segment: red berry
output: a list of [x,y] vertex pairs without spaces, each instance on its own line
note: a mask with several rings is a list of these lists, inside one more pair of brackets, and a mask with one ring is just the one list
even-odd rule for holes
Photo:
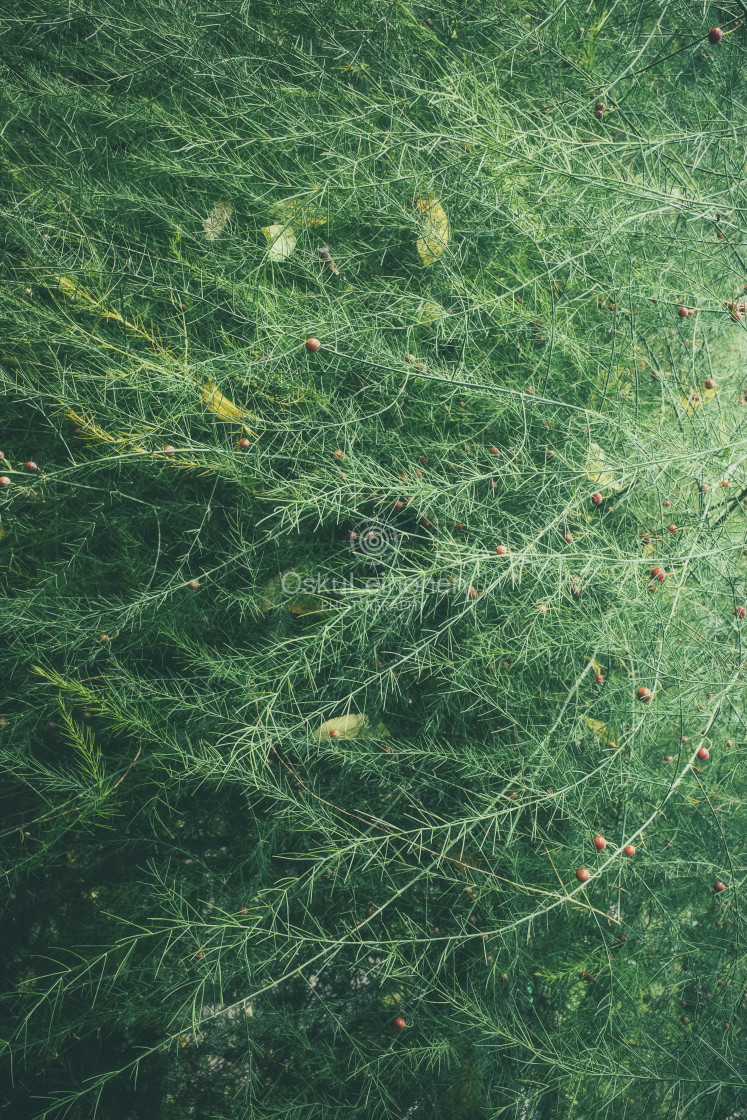
[[718,240],[723,239],[724,235],[722,231],[717,231],[716,236]]
[[243,450],[248,449],[251,445],[250,440],[244,436],[239,442],[239,447]]
[[725,741],[725,745],[728,747],[732,747],[733,746],[733,742],[730,738]]
[[340,460],[344,458],[344,454],[342,450],[338,449],[333,452],[333,456],[337,459]]
[[744,619],[747,615],[747,609],[743,606],[739,606],[741,607],[737,607],[733,613],[739,618]]
[[726,489],[730,489],[730,483],[727,479],[723,479],[722,481],[721,479],[721,486]]
[[603,674],[599,673],[598,672],[595,676],[596,682],[600,684],[604,683],[604,678]]
[[197,589],[201,586],[198,580],[194,578],[188,581],[188,586],[192,589]]
[[320,341],[315,338],[310,338],[306,340],[305,345],[306,350],[310,353],[314,353],[318,351],[321,345]]
[[0,451],[0,460],[5,459],[4,452]]
[[707,748],[701,746],[696,753],[698,758],[703,761],[707,760],[709,757],[709,752]]
[[665,763],[671,763],[673,760],[673,756],[669,755],[665,755],[664,758]]
[[7,487],[11,485],[11,479],[7,476],[0,476],[0,486]]
[[666,577],[666,571],[662,568],[657,572],[656,577],[660,582],[664,581]]
[[564,538],[567,543],[572,543],[573,539],[573,537],[570,531],[566,531],[564,535]]
[[394,1025],[399,1029],[405,1028],[406,1024],[405,1019],[401,1017],[397,1017],[394,1021]]
[[687,316],[689,317],[693,317],[694,315],[694,311],[691,309],[687,309]]
[[164,454],[168,457],[172,457],[174,453],[175,449],[172,445],[165,445],[163,449]]
[[718,45],[722,41],[723,33],[719,27],[713,27],[708,34],[708,41],[713,45]]
[[593,504],[597,505],[601,505],[603,498],[599,492],[596,492],[591,495],[591,500]]
[[577,879],[581,883],[585,883],[591,878],[591,873],[585,867],[581,867],[576,870],[575,874]]
[[684,306],[680,306],[678,310],[678,315],[683,318],[688,316],[688,310]]
[[103,632],[100,636],[99,640],[101,643],[105,643],[109,641],[109,637],[105,634]]
[[710,378],[705,380],[705,388],[710,390],[715,388],[715,382],[711,379]]
[[670,500],[665,500],[663,503],[664,508],[671,508],[672,504]]
[[404,508],[404,502],[400,500],[396,500],[394,503],[394,508],[398,510]]
[[341,737],[341,733],[339,729],[333,728],[329,732],[329,737],[333,739],[338,739]]
[[715,892],[719,893],[723,892],[726,888],[725,884],[720,881],[716,881],[713,888]]
[[600,851],[605,849],[607,843],[605,837],[598,835],[593,838],[593,842],[596,849]]
[[600,108],[598,108],[595,113],[596,118],[600,120],[603,119],[604,115],[604,110]]
[[492,445],[489,449],[489,450],[492,455],[496,456],[500,454],[500,450],[496,447]]
[[707,492],[708,488],[708,484],[701,484],[699,488],[701,492]]
[[496,546],[496,553],[499,555],[506,555],[508,551],[507,547],[501,544]]
[[36,463],[32,461],[28,461],[25,465],[28,471],[33,472],[37,470],[38,468]]
[[635,854],[636,850],[634,846],[630,844],[626,844],[623,849],[624,852],[627,856],[632,858]]
[[722,1024],[722,1029],[726,1031],[730,1028],[730,1025],[728,1021],[724,1021]]
[[639,687],[636,693],[637,699],[642,702],[650,702],[652,698],[652,694],[649,688],[643,686]]
[[467,594],[470,599],[475,599],[477,595],[476,589],[470,584],[467,589]]

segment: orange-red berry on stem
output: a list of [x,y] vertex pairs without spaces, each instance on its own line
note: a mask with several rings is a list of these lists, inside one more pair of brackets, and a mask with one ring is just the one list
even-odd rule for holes
[[716,881],[713,888],[715,892],[719,893],[723,892],[726,888],[725,884],[720,881]]
[[577,879],[581,883],[585,883],[591,878],[591,873],[585,867],[581,867],[576,870],[575,874]]
[[508,551],[507,547],[501,544],[496,546],[496,553],[499,555],[506,555]]
[[723,33],[719,27],[713,27],[708,33],[708,40],[711,45],[718,45],[722,41]]
[[696,753],[698,758],[703,761],[708,760],[709,756],[709,752],[707,748],[701,746]]
[[7,487],[11,485],[11,479],[7,476],[0,476],[0,487]]
[[321,344],[319,340],[313,337],[309,338],[305,341],[305,347],[308,353],[313,353],[317,352],[320,348]]
[[601,505],[603,500],[602,494],[598,492],[594,492],[591,496],[591,500],[593,504],[597,505]]
[[627,856],[632,858],[635,854],[636,850],[634,846],[630,844],[626,844],[623,849],[624,852]]
[[606,848],[607,842],[605,838],[600,835],[598,835],[593,838],[593,842],[596,849],[600,851],[604,850]]
[[642,702],[650,702],[652,698],[651,690],[648,687],[642,686],[637,689],[636,695],[637,699]]
[[28,461],[25,465],[27,470],[30,472],[35,472],[38,468],[36,463],[32,461]]
[[174,453],[175,449],[173,445],[165,445],[163,449],[164,454],[168,457],[172,457]]
[[397,1017],[394,1021],[394,1025],[399,1029],[403,1029],[406,1025],[405,1019],[401,1017]]

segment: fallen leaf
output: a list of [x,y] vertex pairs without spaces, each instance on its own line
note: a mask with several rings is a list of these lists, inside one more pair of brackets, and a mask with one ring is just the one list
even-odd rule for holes
[[421,235],[416,244],[417,250],[424,264],[429,265],[434,263],[443,254],[451,239],[450,224],[446,213],[438,200],[431,198],[415,198],[415,205],[422,218],[421,227]]
[[430,300],[423,300],[418,307],[416,314],[419,322],[425,325],[436,322],[443,318],[445,314],[443,307],[434,301]]
[[621,490],[621,485],[607,468],[606,461],[606,454],[598,444],[591,443],[586,465],[586,476],[592,484],[597,485],[602,491],[615,492]]
[[680,393],[680,401],[685,412],[689,412],[694,413],[703,407],[704,401],[713,400],[716,396],[716,392],[712,389],[697,390],[693,389],[686,395]]
[[[366,714],[350,714],[323,722],[316,734],[316,738],[321,740],[330,738],[337,739],[347,739],[372,736],[383,737],[390,737],[390,732],[380,723],[373,728]],[[340,734],[330,736],[333,731]]]
[[[215,383],[211,380],[203,385],[200,390],[201,396],[205,401],[209,410],[223,419],[232,422],[242,422],[247,418],[247,414],[216,388]],[[255,434],[244,424],[244,429],[251,434]]]
[[223,201],[220,201],[215,204],[210,213],[203,223],[203,230],[206,238],[212,240],[217,239],[223,231],[226,225],[232,216],[233,210],[231,203]]
[[587,717],[583,720],[587,725],[602,741],[606,745],[612,749],[619,749],[617,744],[613,740],[613,733],[603,722]]
[[279,223],[275,223],[262,229],[269,243],[267,254],[268,259],[277,262],[285,260],[291,256],[296,246],[296,237],[293,231],[289,226]]

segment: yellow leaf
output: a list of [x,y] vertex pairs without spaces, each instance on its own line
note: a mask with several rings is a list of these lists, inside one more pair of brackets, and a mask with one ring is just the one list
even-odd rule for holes
[[422,218],[421,227],[421,235],[416,244],[417,250],[424,264],[429,265],[434,263],[443,254],[451,239],[451,233],[449,221],[445,211],[438,200],[426,198],[416,198],[415,203],[418,211]]
[[262,229],[269,243],[267,254],[269,260],[276,261],[283,261],[291,256],[296,246],[296,237],[293,231],[289,226],[279,223],[275,223]]
[[587,717],[583,720],[587,725],[602,741],[606,745],[612,749],[618,749],[618,745],[613,741],[612,732],[603,722]]
[[349,739],[361,736],[370,736],[387,737],[391,735],[382,723],[372,727],[367,716],[363,714],[351,714],[329,720],[322,724],[316,733],[316,737],[321,740],[328,739]]
[[695,413],[702,408],[705,401],[713,400],[716,396],[716,391],[713,389],[707,389],[701,390],[697,389],[693,389],[686,395],[680,393],[680,402],[685,412]]
[[418,320],[423,324],[427,325],[438,321],[444,317],[444,310],[441,305],[432,300],[423,300],[420,304],[416,312]]
[[586,475],[590,482],[600,487],[601,491],[616,492],[621,489],[621,485],[607,468],[606,463],[606,454],[598,444],[591,443],[586,465]]
[[[242,422],[248,418],[248,413],[234,405],[232,401],[216,388],[215,383],[211,380],[200,387],[200,392],[209,410],[223,419],[232,422]],[[246,433],[253,436],[257,435],[244,423],[243,428]]]

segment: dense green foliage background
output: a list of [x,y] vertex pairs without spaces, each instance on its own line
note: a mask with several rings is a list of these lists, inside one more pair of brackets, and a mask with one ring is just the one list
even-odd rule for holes
[[0,374],[3,388],[1,517],[3,986],[1,1103],[9,1117],[334,1117],[553,1120],[746,1116],[744,868],[746,371],[745,7],[625,1],[544,7],[507,0],[216,2],[0,2]]

